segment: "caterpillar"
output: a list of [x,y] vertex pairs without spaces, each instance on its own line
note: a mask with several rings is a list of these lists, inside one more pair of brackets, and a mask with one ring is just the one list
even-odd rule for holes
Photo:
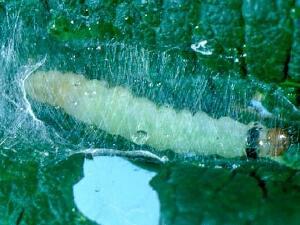
[[134,96],[127,88],[119,86],[111,87],[104,81],[86,79],[84,76],[72,73],[64,73],[57,71],[38,71],[27,78],[24,83],[26,94],[35,100],[52,106],[59,107],[67,113],[82,122],[93,125],[113,135],[119,135],[139,145],[147,145],[161,151],[170,149],[177,153],[191,153],[205,155],[217,154],[223,157],[238,157],[245,156],[253,158],[269,156],[272,157],[282,154],[289,146],[289,138],[287,134],[283,129],[277,128],[267,128],[261,125],[245,124],[228,117],[222,117],[218,119],[213,118],[204,112],[200,111],[194,114],[187,110],[176,111],[175,109],[165,106],[158,106],[153,102],[146,98]]

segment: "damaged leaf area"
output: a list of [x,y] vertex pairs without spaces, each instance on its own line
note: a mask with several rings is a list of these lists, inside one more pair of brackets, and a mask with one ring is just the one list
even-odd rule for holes
[[42,166],[41,163],[34,159],[30,160],[28,156],[23,158],[15,153],[11,154],[5,156],[1,154],[0,163],[1,163],[0,172],[0,224],[6,225],[11,224],[21,225],[30,224],[85,224],[94,225],[82,215],[78,211],[73,201],[73,197],[72,186],[82,178],[82,174],[83,156],[78,155],[55,165]]

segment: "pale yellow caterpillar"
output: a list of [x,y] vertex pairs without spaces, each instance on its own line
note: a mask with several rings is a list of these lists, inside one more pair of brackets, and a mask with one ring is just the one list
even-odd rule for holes
[[258,156],[275,155],[281,151],[286,149],[288,145],[288,138],[286,134],[277,129],[268,130],[264,127],[254,129],[258,135],[253,141],[249,135],[249,131],[253,130],[253,125],[246,125],[227,117],[215,119],[202,112],[198,112],[194,115],[187,110],[182,110],[177,112],[172,108],[164,106],[159,107],[153,102],[145,98],[135,97],[128,89],[119,86],[113,87],[109,87],[105,81],[93,80],[88,80],[84,76],[71,73],[63,73],[55,71],[50,71],[46,72],[38,72],[28,77],[24,82],[26,93],[34,100],[54,106],[60,107],[68,114],[85,123],[94,125],[103,130],[113,135],[119,135],[129,140],[138,144],[147,145],[161,151],[169,149],[177,153],[192,153],[205,155],[212,154],[216,154],[225,157],[238,157],[247,155],[246,148],[255,146]]

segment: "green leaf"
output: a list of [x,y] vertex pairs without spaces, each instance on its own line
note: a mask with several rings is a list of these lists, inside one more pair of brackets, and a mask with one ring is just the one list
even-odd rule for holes
[[299,0],[295,0],[295,8],[292,9],[292,14],[294,30],[293,35],[293,42],[292,46],[290,59],[289,66],[289,76],[299,82],[300,82],[300,35],[300,2]]
[[299,213],[300,207],[298,203],[300,199],[299,189],[300,185],[299,172],[270,163],[253,163],[249,162],[246,164],[242,165],[236,169],[214,168],[203,168],[186,164],[172,164],[163,167],[157,176],[152,179],[151,184],[158,193],[161,203],[161,224],[170,224],[174,225],[179,224],[191,225],[198,224],[270,224],[277,223],[282,224],[287,222],[290,224],[298,224],[300,217]]
[[251,0],[249,1],[244,1],[243,8],[243,15],[245,23],[245,49],[244,51],[246,56],[247,70],[249,75],[258,77],[260,79],[266,81],[281,81],[284,79],[285,73],[284,75],[285,64],[287,60],[291,46],[292,32],[292,21],[289,15],[292,8],[293,0]]
[[215,0],[211,1],[207,0],[202,0],[199,4],[197,12],[197,22],[193,28],[192,47],[197,53],[200,64],[210,67],[218,71],[224,71],[233,70],[240,73],[244,73],[244,62],[242,48],[244,39],[243,35],[244,27],[241,9],[243,3],[239,0],[228,0],[230,1]]

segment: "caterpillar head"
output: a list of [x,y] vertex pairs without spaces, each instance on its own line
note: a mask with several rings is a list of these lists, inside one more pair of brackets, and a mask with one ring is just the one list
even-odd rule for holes
[[267,140],[270,146],[270,155],[273,156],[278,156],[282,154],[289,148],[290,144],[290,139],[289,135],[284,129],[280,128],[271,128],[273,129],[269,129],[266,136]]

